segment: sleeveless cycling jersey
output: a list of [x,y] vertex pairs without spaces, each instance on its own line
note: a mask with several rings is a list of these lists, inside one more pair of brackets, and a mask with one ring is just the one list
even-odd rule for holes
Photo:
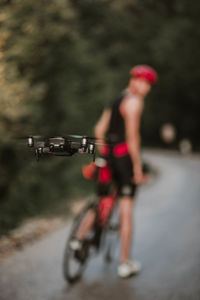
[[99,183],[97,186],[97,192],[99,196],[110,195],[110,191],[112,188],[113,181],[117,188],[117,192],[119,196],[128,196],[133,197],[136,191],[136,184],[133,183],[133,166],[131,158],[129,154],[128,147],[126,141],[126,131],[124,119],[121,114],[119,109],[122,102],[126,94],[124,94],[115,101],[110,107],[111,111],[111,116],[106,136],[109,145],[105,147],[103,155],[107,160],[108,166],[111,176],[107,182],[103,181],[99,176]]
[[124,120],[121,114],[119,109],[120,105],[124,98],[124,95],[117,99],[111,106],[111,117],[107,133],[107,138],[109,142],[118,144],[125,141],[125,127]]

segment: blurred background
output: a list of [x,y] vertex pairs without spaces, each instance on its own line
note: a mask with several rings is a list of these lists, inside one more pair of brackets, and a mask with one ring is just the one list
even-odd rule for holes
[[85,182],[81,175],[81,165],[92,160],[85,156],[81,157],[44,159],[37,163],[32,155],[28,152],[24,141],[17,141],[17,137],[25,135],[55,135],[76,134],[93,135],[93,127],[105,106],[109,105],[127,85],[129,69],[137,64],[148,64],[155,68],[159,75],[159,81],[147,98],[141,127],[142,143],[144,147],[179,149],[183,152],[200,150],[200,141],[199,137],[200,125],[199,117],[200,109],[200,80],[200,23],[199,18],[200,2],[196,0],[191,2],[184,0],[83,0],[53,0],[49,1],[7,0],[0,0],[0,203],[0,234],[4,234],[28,217],[55,210],[75,197],[86,195],[92,188],[90,184]]

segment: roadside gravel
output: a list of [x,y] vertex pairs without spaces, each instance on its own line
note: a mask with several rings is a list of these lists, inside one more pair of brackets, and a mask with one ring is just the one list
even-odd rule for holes
[[80,199],[71,204],[70,211],[67,219],[66,216],[42,217],[37,217],[28,219],[24,222],[17,228],[0,237],[0,260],[5,259],[11,255],[15,251],[21,250],[27,245],[33,243],[38,240],[42,238],[49,233],[54,231],[64,226],[69,218],[77,214],[82,208],[84,204],[86,199]]

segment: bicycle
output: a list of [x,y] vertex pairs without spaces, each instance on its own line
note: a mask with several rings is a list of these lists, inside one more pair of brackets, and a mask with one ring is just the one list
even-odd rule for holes
[[[112,239],[107,238],[107,243],[106,248],[105,245],[106,238],[109,233],[117,233],[119,229],[119,224],[111,218],[116,214],[114,212],[117,207],[117,194],[115,189],[112,189],[111,195],[106,197],[98,198],[92,200],[87,203],[73,221],[72,226],[65,248],[64,252],[63,267],[63,274],[66,281],[70,283],[74,283],[80,279],[82,275],[93,250],[99,251],[104,248],[105,252],[104,258],[107,263],[112,261],[111,251],[112,245]],[[81,248],[77,250],[73,250],[70,246],[71,241],[77,238],[77,234],[79,230],[83,223],[84,219],[87,219],[88,213],[91,211],[93,211],[95,215],[93,224],[90,229],[86,236],[82,242]],[[88,179],[95,179],[93,175],[95,172],[95,163],[90,163],[90,173],[89,175],[85,173],[84,176]],[[144,163],[143,166],[143,171],[146,176],[149,172],[149,166]]]

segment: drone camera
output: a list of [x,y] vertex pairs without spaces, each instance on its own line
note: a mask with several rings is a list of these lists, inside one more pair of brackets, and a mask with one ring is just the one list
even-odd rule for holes
[[50,138],[49,141],[49,148],[50,152],[57,152],[64,151],[65,145],[65,139],[61,137],[57,137],[53,138]]

